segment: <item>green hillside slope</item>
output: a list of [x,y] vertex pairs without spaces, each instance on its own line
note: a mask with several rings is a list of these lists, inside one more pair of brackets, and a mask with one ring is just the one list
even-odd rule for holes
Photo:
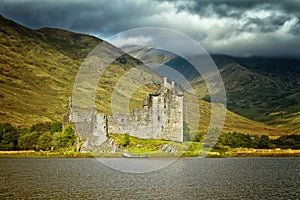
[[[249,57],[251,58],[239,58],[221,55],[213,55],[212,57],[220,71],[226,89],[227,103],[228,109],[235,113],[251,119],[257,121],[288,130],[294,133],[300,133],[300,60],[294,59],[284,59]],[[202,78],[189,63],[181,58],[177,57],[165,63],[165,64],[177,70],[192,82],[193,87],[200,93],[202,98],[209,102],[210,95],[208,94],[206,85]]]
[[[8,122],[18,126],[29,126],[38,122],[57,120],[61,120],[67,111],[67,99],[71,95],[76,74],[83,60],[92,49],[103,41],[94,37],[58,29],[44,28],[37,30],[32,30],[18,24],[1,16],[0,19],[0,49],[1,53],[0,62],[0,97],[1,101],[0,112],[0,122]],[[110,98],[113,90],[119,79],[129,70],[138,65],[142,64],[140,61],[128,55],[124,55],[121,59],[114,61],[99,82],[96,97],[97,108],[100,112],[111,113],[111,105]],[[252,121],[228,111],[224,131],[237,131],[252,134],[260,134],[277,135],[286,134],[287,132],[264,124]],[[153,92],[157,89],[158,85],[146,85],[136,90],[131,99],[130,104],[130,108],[138,107],[142,105],[142,101],[148,94]],[[210,117],[210,104],[200,100],[201,117],[200,124],[201,130],[206,130]],[[107,53],[116,49],[111,44],[105,43]],[[133,79],[142,79],[150,74],[146,70],[144,74],[140,74]],[[167,57],[162,57],[156,60],[166,61]]]
[[[1,16],[0,19],[1,30],[0,45],[1,54],[0,61],[0,95],[1,101],[0,122],[9,122],[15,125],[26,126],[42,121],[61,120],[67,111],[67,99],[71,95],[76,74],[83,60],[93,48],[103,41],[91,36],[69,32],[64,30],[45,28],[37,30],[31,30]],[[108,70],[105,77],[99,81],[99,86],[101,95],[96,96],[110,97],[114,85],[118,79],[127,69],[141,64],[141,62],[129,56],[124,55],[123,64],[117,61],[110,66],[113,71],[114,78],[109,77],[111,73]],[[105,98],[98,102],[98,108],[109,113],[109,99]],[[150,87],[145,87],[144,90],[139,90],[138,93],[143,94],[154,90]],[[116,48],[106,42],[107,50]]]

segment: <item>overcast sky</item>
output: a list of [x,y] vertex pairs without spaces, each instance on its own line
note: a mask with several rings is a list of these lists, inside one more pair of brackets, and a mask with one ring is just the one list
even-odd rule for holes
[[161,27],[170,28],[181,32],[189,36],[200,43],[205,49],[211,53],[217,53],[247,56],[251,55],[266,56],[287,56],[300,57],[300,0],[277,0],[264,1],[260,0],[252,1],[243,0],[239,1],[235,0],[216,0],[210,1],[206,0],[180,1],[106,0],[44,0],[0,0],[0,11],[2,15],[34,29],[47,26],[60,28],[93,35],[105,39],[115,34],[132,28],[145,27]]

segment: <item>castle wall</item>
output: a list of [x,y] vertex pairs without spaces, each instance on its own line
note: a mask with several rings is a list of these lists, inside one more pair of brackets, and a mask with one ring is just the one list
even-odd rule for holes
[[138,138],[151,139],[159,139],[182,142],[183,140],[183,95],[177,95],[174,86],[174,82],[168,83],[166,78],[163,79],[163,84],[158,94],[152,94],[145,100],[141,109],[133,110],[131,114],[125,114],[115,113],[111,116],[99,113],[96,112],[96,107],[89,109],[77,111],[73,109],[71,104],[69,104],[69,120],[75,124],[76,132],[83,140],[86,140],[83,146],[86,150],[99,146],[107,140],[108,133],[123,134],[127,133]]
[[98,146],[107,140],[107,129],[108,131],[107,122],[107,116],[104,114],[97,114],[95,109],[88,110],[78,110],[74,112],[72,107],[70,107],[69,121],[75,124],[75,132],[78,136],[87,142],[83,145],[86,146]]
[[131,115],[118,113],[114,114],[108,118],[108,133],[119,133],[123,134],[127,133],[133,136],[146,139],[160,139],[183,142],[183,102],[182,104],[183,97],[175,95],[172,90],[166,88],[158,95],[150,95],[150,97],[147,104],[143,106],[140,110],[134,110]]

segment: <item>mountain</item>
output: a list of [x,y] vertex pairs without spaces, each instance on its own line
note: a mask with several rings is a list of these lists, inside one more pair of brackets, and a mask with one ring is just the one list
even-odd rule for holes
[[[68,97],[71,96],[74,82],[78,70],[84,59],[92,49],[101,43],[105,43],[105,47],[107,51],[113,51],[117,48],[95,37],[71,32],[65,30],[49,28],[44,28],[36,30],[32,30],[0,16],[0,47],[1,53],[0,62],[0,96],[1,100],[0,119],[1,122],[9,122],[15,125],[26,126],[39,122],[54,120],[61,120],[63,116],[67,111]],[[98,91],[97,96],[110,96],[113,89],[112,85],[116,83],[119,77],[125,72],[127,68],[142,64],[139,60],[133,58],[128,55],[123,55],[121,64],[121,60],[115,62],[110,66],[114,68],[115,73],[114,78],[106,76],[107,80],[100,79],[99,85],[104,91]],[[99,110],[109,110],[110,100],[105,99],[96,102]],[[143,91],[138,91],[138,94],[144,94],[153,90],[146,87]]]
[[[228,109],[238,114],[251,119],[257,121],[288,130],[294,133],[300,133],[300,59],[274,58],[269,58],[253,57],[243,58],[220,55],[211,55],[212,58],[218,67],[224,83],[226,91]],[[197,89],[203,99],[209,102],[210,98],[204,81],[200,75],[193,75],[196,73],[192,66],[185,60],[179,57],[176,57],[164,64],[177,70],[192,82],[193,87]]]
[[220,70],[225,84],[228,102],[228,108],[234,112],[251,119],[289,130],[295,133],[300,133],[300,60],[292,59],[283,59],[251,57],[249,58],[234,58],[235,62],[227,65],[221,66]]
[[[1,96],[1,122],[9,122],[21,126],[51,119],[56,120],[61,119],[61,117],[66,110],[63,105],[66,104],[66,98],[71,95],[72,86],[76,73],[80,65],[80,61],[71,58],[63,53],[56,50],[51,44],[47,42],[47,38],[42,32],[31,30],[1,16],[0,20],[1,34],[0,40],[1,58],[1,68],[0,72],[1,82],[0,92]],[[96,38],[89,37],[91,41],[96,42]]]
[[[77,73],[84,59],[92,49],[101,43],[104,49],[99,59],[105,59],[105,53],[109,53],[117,50],[114,46],[98,38],[91,36],[53,28],[44,28],[33,30],[25,27],[1,16],[0,17],[0,48],[1,52],[0,63],[0,97],[1,101],[0,114],[0,122],[8,122],[18,126],[27,127],[39,122],[55,120],[61,120],[67,111],[68,97],[72,95],[73,84]],[[96,104],[99,112],[111,113],[111,103],[110,98],[113,92],[114,87],[123,76],[127,72],[135,67],[143,64],[141,61],[129,55],[125,54],[120,58],[116,59],[108,68],[100,79],[96,93]],[[238,131],[243,133],[256,134],[278,135],[287,134],[287,131],[263,124],[240,116],[228,110],[224,131]],[[142,101],[149,93],[153,93],[159,87],[154,84],[149,84],[140,87],[132,94],[130,101],[130,108],[138,107],[142,105]],[[211,104],[200,99],[196,106],[200,108],[201,113],[200,126],[201,130],[206,130],[209,124]],[[152,54],[156,55],[155,62],[173,62],[172,59],[176,59],[172,54],[163,54],[159,51],[154,50],[150,50]],[[153,72],[145,70],[145,73],[141,73],[133,77],[133,81],[143,80],[146,76],[153,75]],[[193,115],[193,109],[188,111]],[[131,87],[129,84],[124,87]],[[190,95],[187,93],[187,100]],[[197,76],[192,78],[196,80]],[[147,59],[151,60],[151,56]]]

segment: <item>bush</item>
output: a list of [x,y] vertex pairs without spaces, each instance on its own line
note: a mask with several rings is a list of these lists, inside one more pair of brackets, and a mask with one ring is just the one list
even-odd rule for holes
[[204,140],[204,135],[205,137],[206,133],[200,132],[201,133],[196,133],[193,138],[193,142],[200,142]]
[[264,135],[263,135],[260,137],[255,138],[253,142],[253,146],[254,148],[263,149],[267,149],[274,148],[275,146],[275,144],[274,146],[268,136]]
[[47,132],[43,134],[38,138],[38,140],[36,145],[36,149],[38,150],[42,150],[46,151],[50,150],[53,146],[53,138],[51,134],[52,133]]
[[19,139],[18,144],[19,148],[25,150],[35,150],[36,148],[36,147],[40,134],[36,132],[34,132],[26,134]]
[[57,136],[57,147],[60,148],[66,148],[71,146],[74,145],[75,141],[75,137],[73,128],[71,124],[69,124],[65,126],[63,132]]
[[122,145],[122,146],[126,147],[126,146],[130,145],[130,138],[129,134],[124,134],[124,141]]
[[243,134],[236,132],[232,132],[234,133],[225,133],[221,135],[218,141],[218,144],[222,144],[224,146],[228,146],[232,148],[243,147],[244,147],[248,148],[253,147],[252,140],[250,136],[245,134]]
[[55,121],[51,123],[50,132],[50,133],[61,132],[62,132],[62,123],[59,121]]
[[276,147],[285,149],[287,148],[296,149],[300,149],[300,135],[286,135],[282,136],[273,141],[273,145],[274,143],[276,146]]
[[47,122],[43,123],[38,123],[32,126],[31,125],[30,132],[45,132],[50,131],[51,126],[51,122]]
[[0,150],[16,150],[18,147],[18,134],[17,129],[12,126],[12,125],[8,123],[3,123],[5,124],[0,124]]

